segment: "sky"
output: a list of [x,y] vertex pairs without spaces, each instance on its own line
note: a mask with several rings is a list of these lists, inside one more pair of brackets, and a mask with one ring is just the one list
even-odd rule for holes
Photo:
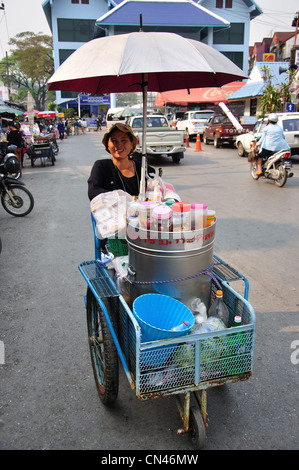
[[[2,0],[0,6],[3,2],[6,10],[0,10],[0,58],[5,56],[6,52],[9,52],[8,40],[20,32],[29,31],[36,33],[40,32],[52,35],[42,8],[43,0]],[[260,42],[265,37],[272,37],[275,31],[296,31],[291,25],[294,17],[299,8],[299,0],[256,0],[255,3],[262,9],[263,14],[251,22],[250,31],[250,46],[256,42]]]

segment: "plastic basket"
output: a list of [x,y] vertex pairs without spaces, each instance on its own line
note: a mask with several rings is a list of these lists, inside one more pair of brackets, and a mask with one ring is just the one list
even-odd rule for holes
[[125,239],[116,238],[112,239],[108,239],[108,244],[110,252],[115,256],[126,256],[128,253],[128,247],[127,240]]
[[[133,306],[133,313],[141,327],[142,337],[142,342],[171,338],[186,335],[194,324],[194,317],[191,311],[181,302],[171,297],[160,294],[144,294],[135,299]],[[184,322],[186,322],[182,330],[178,331],[171,330]]]

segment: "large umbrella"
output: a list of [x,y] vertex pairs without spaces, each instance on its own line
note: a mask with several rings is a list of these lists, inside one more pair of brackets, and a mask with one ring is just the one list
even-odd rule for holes
[[243,71],[222,54],[206,44],[171,33],[139,32],[105,37],[92,40],[86,43],[69,56],[48,81],[49,90],[88,92],[92,94],[101,94],[114,92],[143,91],[143,118],[142,165],[140,199],[145,197],[146,151],[146,135],[147,91],[154,91],[160,92],[177,89],[186,89],[202,87],[219,87],[234,80],[248,78]]

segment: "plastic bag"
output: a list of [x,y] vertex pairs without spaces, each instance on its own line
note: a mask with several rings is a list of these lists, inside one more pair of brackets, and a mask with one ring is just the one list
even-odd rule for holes
[[127,205],[134,200],[134,197],[121,190],[112,191],[100,194],[91,200],[90,205],[91,211],[93,214],[96,224],[97,233],[96,234],[99,239],[111,238],[115,237],[124,238],[126,227],[126,217]]

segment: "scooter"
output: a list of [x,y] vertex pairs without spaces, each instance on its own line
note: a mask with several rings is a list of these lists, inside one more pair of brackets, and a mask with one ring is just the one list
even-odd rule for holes
[[287,178],[293,177],[292,164],[290,157],[290,150],[282,150],[275,153],[267,158],[263,159],[262,164],[262,175],[256,175],[257,169],[257,162],[255,161],[251,162],[250,171],[251,175],[254,180],[258,180],[259,178],[263,178],[273,180],[277,186],[282,187],[286,184]]
[[14,154],[10,153],[5,156],[0,164],[0,191],[1,203],[4,209],[10,214],[16,217],[21,217],[25,216],[31,212],[34,206],[34,198],[23,182],[19,179],[20,171],[20,164],[17,158]]

